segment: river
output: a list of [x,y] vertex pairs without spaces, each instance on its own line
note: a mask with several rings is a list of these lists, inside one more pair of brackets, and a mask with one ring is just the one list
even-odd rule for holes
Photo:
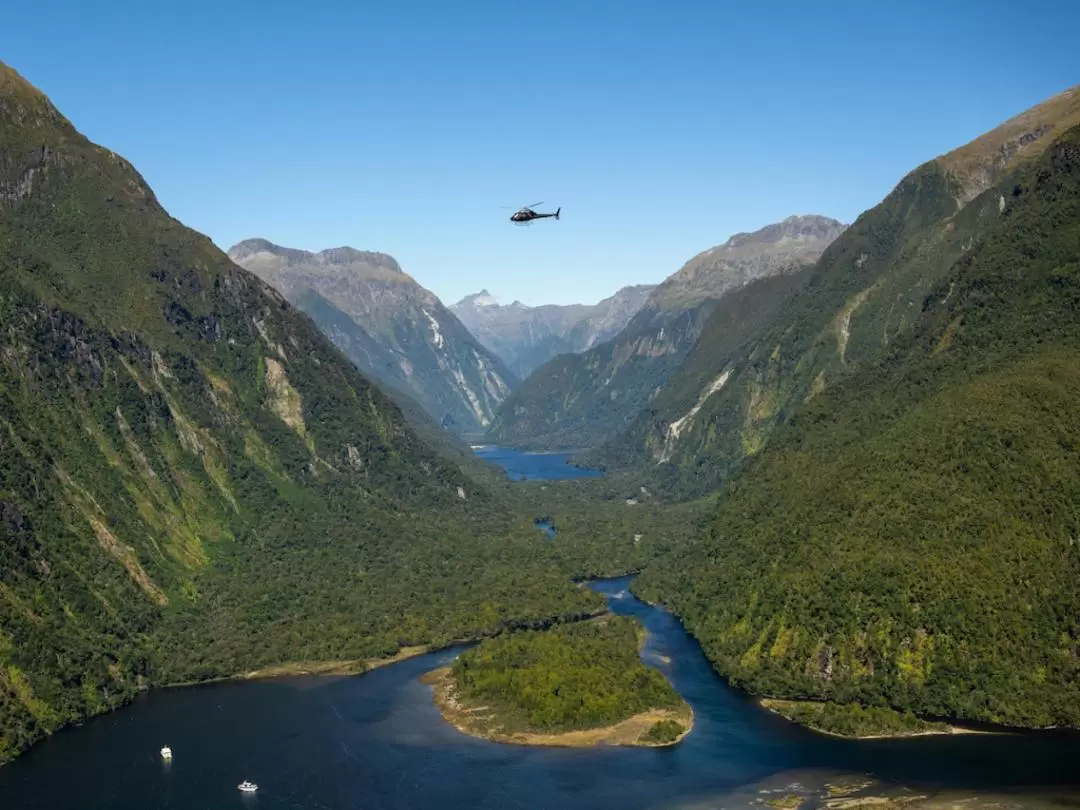
[[[590,583],[616,613],[637,616],[650,633],[642,659],[663,671],[696,712],[695,728],[682,743],[670,749],[560,749],[513,746],[472,739],[444,722],[419,676],[450,661],[461,649],[431,653],[355,677],[317,676],[203,685],[149,692],[124,709],[58,733],[0,770],[0,808],[147,810],[151,808],[368,808],[472,810],[478,808],[548,808],[759,807],[770,797],[795,792],[817,802],[825,783],[842,775],[864,774],[922,791],[1010,792],[1029,803],[1074,802],[1080,791],[1080,736],[1070,733],[967,735],[849,742],[812,733],[765,711],[716,677],[696,643],[669,613],[633,598],[626,577]],[[240,794],[235,785],[245,778],[260,784],[257,795]],[[172,764],[162,763],[157,750],[167,743],[175,752]]]

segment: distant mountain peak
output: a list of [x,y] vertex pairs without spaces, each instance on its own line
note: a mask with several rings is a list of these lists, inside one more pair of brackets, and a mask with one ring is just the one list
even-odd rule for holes
[[264,238],[249,238],[237,243],[227,250],[227,255],[238,264],[250,257],[259,254],[268,254],[293,260],[301,260],[309,256],[307,252],[278,245]]
[[485,288],[479,292],[471,294],[464,297],[460,301],[453,305],[452,309],[456,308],[469,306],[476,307],[483,307],[498,306],[498,300]]
[[253,265],[267,264],[282,260],[292,267],[322,268],[338,276],[354,276],[358,278],[374,278],[393,279],[399,275],[402,282],[411,279],[394,257],[377,251],[361,251],[349,246],[329,247],[318,253],[280,245],[265,239],[244,239],[228,249],[229,258],[248,269]]
[[502,304],[486,289],[463,298],[450,308],[484,346],[502,358],[514,372],[523,379],[538,367],[559,354],[582,352],[617,333],[643,305],[653,285],[637,285],[624,288],[594,305],[576,304],[562,305],[550,304],[531,306],[516,299],[510,304]]
[[818,214],[791,215],[779,222],[770,224],[752,232],[741,232],[731,236],[722,247],[739,247],[745,245],[769,245],[787,241],[805,241],[825,239],[833,239],[847,226],[837,220]]
[[401,266],[392,256],[381,252],[373,251],[364,251],[346,246],[322,250],[317,254],[326,264],[342,266],[358,263],[365,263],[398,273],[403,273]]
[[261,255],[283,259],[293,265],[301,264],[339,269],[339,273],[362,276],[383,273],[402,276],[403,280],[408,277],[396,259],[386,253],[360,250],[347,246],[336,247],[314,252],[282,246],[263,238],[251,238],[242,241],[229,248],[227,253],[234,262],[245,266]]

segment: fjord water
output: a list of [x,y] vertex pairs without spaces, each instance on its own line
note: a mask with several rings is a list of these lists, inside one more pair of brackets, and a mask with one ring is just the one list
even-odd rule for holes
[[[715,676],[698,646],[669,613],[639,601],[629,592],[630,576],[591,583],[616,613],[639,617],[650,634],[642,658],[665,673],[696,711],[695,729],[681,744],[669,749],[554,749],[503,745],[467,737],[442,720],[420,675],[451,660],[460,648],[425,655],[355,677],[296,677],[159,690],[142,696],[129,707],[56,734],[0,770],[0,808],[116,808],[396,808],[617,808],[761,806],[760,790],[812,793],[826,779],[839,774],[863,774],[924,790],[950,788],[966,791],[1075,796],[1080,790],[1080,736],[1069,733],[1037,733],[852,741],[816,735],[765,711]],[[245,778],[260,784],[257,795],[241,794],[235,786]],[[163,763],[157,751],[167,743],[175,752],[172,763]]]
[[[749,806],[772,777],[787,790],[807,790],[836,772],[866,774],[924,789],[941,787],[985,791],[1052,789],[1072,795],[1080,786],[1080,739],[1070,734],[969,735],[901,740],[849,741],[815,735],[765,711],[715,676],[697,645],[668,613],[635,599],[628,591],[630,577],[592,583],[616,613],[637,616],[650,633],[642,658],[665,672],[696,712],[695,728],[682,744],[670,749],[553,749],[503,745],[467,737],[443,721],[420,675],[453,659],[459,648],[426,655],[355,677],[301,677],[167,689],[144,695],[127,708],[59,733],[0,771],[0,805],[4,808],[113,808],[117,809],[270,807],[295,808],[595,808],[610,807]],[[243,795],[235,787],[245,777],[260,785],[257,795]],[[173,747],[174,762],[164,765],[157,752],[164,743]]]
[[603,472],[574,466],[569,462],[574,453],[564,452],[528,452],[488,445],[474,447],[473,452],[477,456],[502,467],[512,480],[550,480],[595,477],[601,476]]

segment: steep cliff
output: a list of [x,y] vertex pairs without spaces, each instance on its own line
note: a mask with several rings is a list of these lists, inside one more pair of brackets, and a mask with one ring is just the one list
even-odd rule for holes
[[[1080,427],[1075,417],[1080,381],[1080,92],[1076,87],[958,151],[920,166],[836,241],[765,333],[723,347],[697,363],[698,392],[689,386],[672,412],[688,415],[657,423],[655,454],[664,432],[682,424],[674,447],[653,460],[683,470],[677,481],[681,495],[725,480],[715,514],[698,542],[679,548],[642,574],[642,593],[670,604],[695,635],[716,667],[738,684],[766,696],[830,701],[832,716],[858,718],[863,706],[1029,726],[1080,725],[1080,518]],[[726,477],[722,468],[736,460],[738,472]]]
[[480,344],[451,311],[433,294],[407,275],[390,255],[341,247],[314,253],[286,248],[255,238],[231,247],[229,257],[267,282],[303,311],[355,362],[360,370],[378,380],[407,390],[435,419],[462,434],[486,430],[495,412],[518,381],[500,359]]

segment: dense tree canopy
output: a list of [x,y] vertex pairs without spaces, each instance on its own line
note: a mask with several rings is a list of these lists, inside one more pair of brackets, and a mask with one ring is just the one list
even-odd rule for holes
[[914,329],[842,383],[820,392],[792,414],[767,447],[725,490],[705,536],[646,569],[638,585],[646,596],[670,603],[702,643],[713,663],[738,684],[765,695],[796,696],[1023,725],[1080,724],[1080,425],[1075,416],[1080,389],[1080,136],[1080,127],[1062,135],[1044,155],[984,193],[995,201],[995,220],[923,299]]
[[499,720],[513,728],[531,731],[565,731],[609,725],[653,708],[675,708],[681,705],[681,699],[661,673],[642,664],[638,651],[644,630],[630,617],[606,617],[538,632],[520,632],[488,639],[459,656],[453,664],[452,673],[462,697],[492,704],[497,710]]

